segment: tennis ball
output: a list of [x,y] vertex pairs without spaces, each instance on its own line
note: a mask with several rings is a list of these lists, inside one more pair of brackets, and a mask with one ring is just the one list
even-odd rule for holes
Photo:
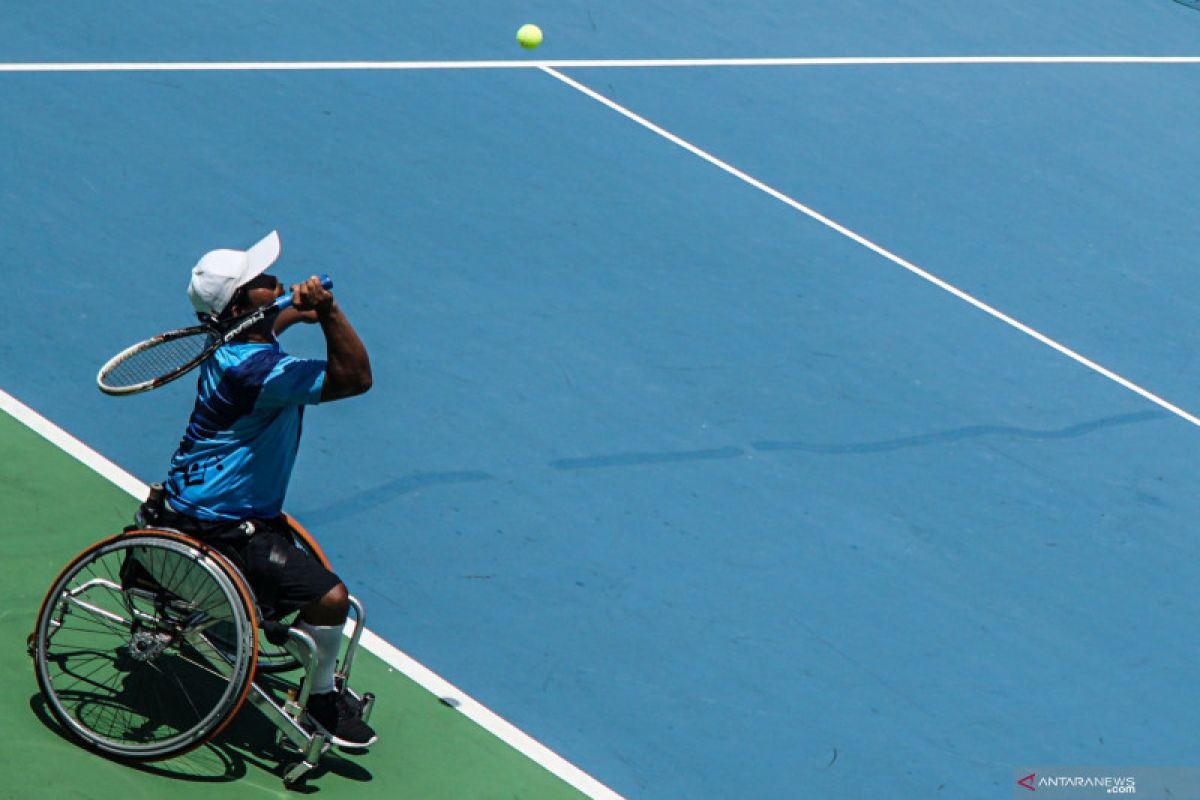
[[539,46],[544,38],[541,29],[536,25],[528,23],[521,26],[516,33],[516,38],[521,47],[528,49],[533,49]]

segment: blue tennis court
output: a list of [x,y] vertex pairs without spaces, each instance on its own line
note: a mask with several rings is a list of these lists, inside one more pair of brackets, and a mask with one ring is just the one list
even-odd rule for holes
[[[0,72],[0,240],[11,290],[0,328],[0,386],[144,481],[160,479],[192,407],[192,380],[124,400],[94,390],[95,369],[113,352],[153,332],[190,323],[186,272],[206,249],[247,246],[277,227],[285,281],[325,271],[371,353],[376,387],[365,397],[310,412],[287,506],[319,539],[371,614],[372,629],[619,794],[640,798],[1001,797],[1021,764],[1188,764],[1194,760],[1199,569],[1194,558],[1197,351],[1200,154],[1199,62],[1047,63],[1041,56],[1193,56],[1200,14],[1178,2],[850,2],[833,4],[755,3],[455,4],[194,3],[174,10],[143,2],[17,7],[0,26],[5,63],[221,62],[241,68]],[[1031,63],[847,63],[818,65],[532,66],[538,60],[1029,56]],[[520,69],[469,63],[379,68],[251,68],[246,61],[471,61],[526,61]],[[900,259],[1102,368],[1098,371],[901,267]],[[547,32],[541,49],[523,54],[511,33],[531,19]],[[572,80],[710,157],[709,161],[568,84]],[[320,357],[319,331],[293,330],[284,346]],[[874,245],[875,250],[797,210],[799,203]]]

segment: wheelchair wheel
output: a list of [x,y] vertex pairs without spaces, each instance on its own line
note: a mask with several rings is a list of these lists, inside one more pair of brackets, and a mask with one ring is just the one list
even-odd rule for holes
[[[302,665],[284,646],[270,642],[260,630],[259,639],[258,670],[264,673],[281,673],[299,669]],[[327,558],[310,534],[295,520],[288,515],[283,514],[294,535],[294,540],[297,546],[306,551],[327,569],[331,568]],[[289,623],[294,621],[296,614],[294,613],[283,618],[280,622]]]
[[[84,550],[55,579],[40,609],[31,643],[38,683],[52,714],[73,737],[89,748],[123,760],[148,761],[180,755],[212,738],[230,721],[247,697],[257,654],[256,618],[252,598],[235,569],[219,554],[182,535],[158,531],[134,531],[109,538]],[[219,627],[224,631],[225,647],[217,648],[208,633]]]

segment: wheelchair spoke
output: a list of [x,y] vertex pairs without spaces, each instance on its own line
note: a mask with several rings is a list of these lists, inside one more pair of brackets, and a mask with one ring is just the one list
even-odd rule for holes
[[[247,605],[239,576],[196,545],[172,533],[140,532],[110,538],[81,553],[60,575],[43,603],[35,632],[34,652],[39,684],[51,712],[74,735],[106,753],[135,759],[168,757],[182,753],[211,737],[241,706],[253,675],[256,631],[253,609]],[[232,642],[223,649],[207,639],[217,625],[228,625]]]
[[[169,674],[156,664],[150,662],[149,667],[160,674],[170,678],[179,689],[179,694],[187,703],[191,707],[195,719],[198,720],[203,716],[193,701],[190,693],[180,678],[178,674],[172,671]],[[153,684],[155,695],[160,697],[160,692],[159,683]],[[160,698],[159,706],[164,705]]]
[[94,636],[106,636],[113,634],[122,635],[127,639],[129,634],[129,628],[119,628],[95,621],[72,618],[72,624],[62,623],[55,627],[54,633],[68,632],[88,634]]
[[103,566],[107,574],[106,576],[108,580],[118,584],[120,583],[119,573],[119,569],[114,566],[113,560],[105,559],[103,561],[97,562],[98,566]]
[[127,635],[131,627],[130,623],[119,615],[73,597],[69,601],[75,608],[91,615],[85,618],[78,614],[72,615],[71,620],[85,623],[91,623],[96,626],[119,634]]
[[116,682],[115,675],[110,684],[89,679],[106,667],[116,667],[111,661],[106,659],[102,659],[93,668],[86,672],[72,672],[64,667],[61,674],[75,679],[65,684],[55,684],[58,688],[66,690],[84,684],[107,690],[115,690]]
[[[183,661],[209,675],[221,679],[228,677],[220,671],[209,664],[189,657],[180,652],[178,656]],[[220,660],[219,653],[215,657]]]

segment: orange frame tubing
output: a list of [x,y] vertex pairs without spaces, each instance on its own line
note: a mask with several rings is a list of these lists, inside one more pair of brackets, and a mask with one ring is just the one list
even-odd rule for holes
[[324,567],[332,572],[332,568],[328,560],[322,550],[308,531],[302,526],[295,519],[285,512],[281,514],[291,529],[303,542],[317,558]]

